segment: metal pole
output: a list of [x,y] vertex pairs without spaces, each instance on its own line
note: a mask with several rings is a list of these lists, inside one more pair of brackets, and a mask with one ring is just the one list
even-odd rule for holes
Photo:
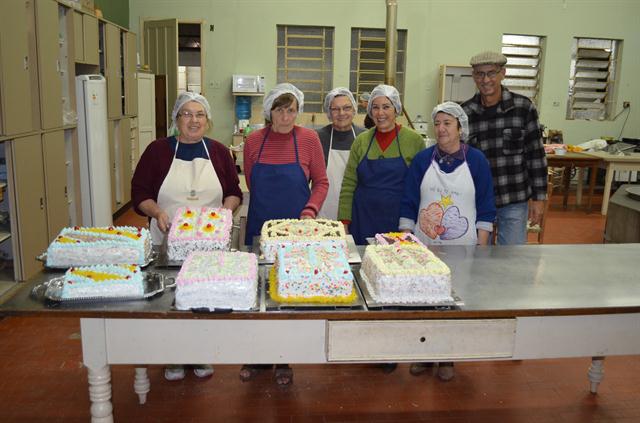
[[386,32],[385,55],[385,84],[395,86],[396,78],[396,70],[397,66],[396,62],[397,56],[397,0],[386,0]]

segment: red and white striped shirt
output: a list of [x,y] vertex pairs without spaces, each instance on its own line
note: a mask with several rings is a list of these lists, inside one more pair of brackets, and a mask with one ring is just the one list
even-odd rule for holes
[[[312,182],[310,198],[301,215],[315,217],[326,197],[329,185],[325,166],[324,155],[320,141],[316,132],[306,128],[295,126],[294,130],[296,135],[299,163],[308,181]],[[269,164],[287,164],[296,162],[296,158],[292,132],[283,134],[270,131],[260,156],[260,163]],[[251,133],[244,144],[244,172],[248,188],[251,192],[251,172],[258,159],[258,155],[265,135],[269,127]]]

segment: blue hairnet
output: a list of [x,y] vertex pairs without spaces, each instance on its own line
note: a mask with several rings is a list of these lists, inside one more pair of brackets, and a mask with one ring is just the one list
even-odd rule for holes
[[370,96],[367,108],[367,112],[371,118],[371,113],[373,102],[375,98],[383,96],[387,97],[395,107],[396,113],[398,115],[402,114],[402,104],[400,99],[400,95],[398,91],[395,87],[388,85],[380,84],[373,89]]
[[469,130],[468,117],[462,108],[458,103],[448,101],[438,105],[433,109],[431,117],[433,121],[438,112],[442,112],[450,115],[456,118],[460,124],[461,127],[460,132],[460,137],[463,141],[468,139],[469,134]]
[[277,98],[284,94],[289,93],[293,95],[296,99],[298,104],[298,112],[303,113],[304,96],[303,92],[293,85],[289,83],[281,83],[272,88],[265,96],[263,100],[263,115],[267,120],[271,121],[271,109],[274,102]]
[[354,114],[357,110],[357,104],[352,94],[349,89],[342,87],[338,87],[333,89],[325,96],[324,103],[324,110],[327,116],[330,121],[332,120],[331,112],[330,110],[331,104],[334,98],[340,96],[346,96],[351,102],[354,109]]
[[198,103],[202,105],[207,116],[207,120],[210,121],[212,120],[211,113],[211,109],[209,103],[205,97],[199,94],[192,92],[187,91],[180,94],[177,98],[173,108],[171,116],[172,120],[169,130],[169,135],[178,135],[177,126],[176,122],[178,117],[178,114],[183,106],[187,103],[193,101]]

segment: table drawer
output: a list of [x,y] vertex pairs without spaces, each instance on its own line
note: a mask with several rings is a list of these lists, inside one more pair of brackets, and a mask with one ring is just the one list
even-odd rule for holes
[[372,321],[328,321],[328,334],[327,351],[328,361],[431,360],[508,358],[513,354],[516,324],[515,319],[477,320]]

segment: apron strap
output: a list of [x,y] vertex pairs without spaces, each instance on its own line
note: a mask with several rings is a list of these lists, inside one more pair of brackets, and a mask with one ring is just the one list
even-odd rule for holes
[[[261,155],[271,129],[269,126],[263,138],[261,145],[256,162],[257,163],[259,163]],[[299,159],[297,145],[297,139],[295,131],[295,126],[292,130],[296,160],[296,163],[299,163]]]
[[[377,132],[377,128],[376,127],[372,136],[365,154],[363,158],[367,158],[373,141]],[[399,138],[399,132],[397,126],[395,128],[396,136],[395,140],[396,139],[398,146],[399,153],[401,158],[404,160],[401,150]],[[406,167],[406,162],[405,165]]]

